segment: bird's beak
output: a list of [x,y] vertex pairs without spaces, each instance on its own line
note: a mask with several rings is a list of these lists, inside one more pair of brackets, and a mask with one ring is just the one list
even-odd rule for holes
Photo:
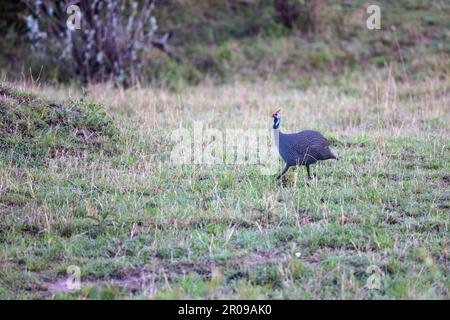
[[272,116],[274,119],[277,115],[278,117],[279,112],[280,114],[281,109],[278,110],[272,114]]

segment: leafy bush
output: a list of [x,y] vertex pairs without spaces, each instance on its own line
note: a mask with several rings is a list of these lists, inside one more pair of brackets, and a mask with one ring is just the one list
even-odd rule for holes
[[316,25],[316,12],[320,2],[319,0],[274,0],[274,8],[278,14],[278,18],[287,28],[291,29],[298,28],[302,31],[306,33],[314,33]]
[[137,82],[141,79],[142,67],[145,63],[142,52],[152,47],[156,47],[175,57],[173,50],[167,45],[168,33],[160,38],[155,37],[158,28],[156,20],[152,15],[154,4],[153,0],[139,1],[110,0],[100,1],[81,0],[77,2],[77,7],[71,6],[74,1],[24,0],[32,13],[26,17],[29,38],[33,41],[33,46],[35,50],[44,54],[44,58],[52,61],[62,69],[68,69],[81,83],[92,82],[101,82],[112,80],[116,83],[126,86]]

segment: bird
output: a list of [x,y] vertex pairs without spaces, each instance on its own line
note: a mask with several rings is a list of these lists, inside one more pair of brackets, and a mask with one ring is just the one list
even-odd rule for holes
[[339,159],[329,150],[330,143],[320,132],[312,130],[306,130],[295,133],[282,133],[279,128],[281,123],[280,110],[278,110],[272,114],[273,120],[273,132],[276,146],[282,159],[284,160],[285,166],[281,173],[275,178],[277,180],[283,177],[289,169],[290,167],[302,165],[306,166],[308,177],[311,180],[310,165],[315,163],[320,160]]

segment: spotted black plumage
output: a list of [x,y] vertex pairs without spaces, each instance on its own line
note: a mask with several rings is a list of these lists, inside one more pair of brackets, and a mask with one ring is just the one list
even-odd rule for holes
[[311,130],[307,130],[296,133],[287,134],[280,132],[279,127],[281,119],[279,115],[279,110],[273,114],[274,122],[273,128],[274,132],[274,138],[280,154],[286,164],[284,169],[277,177],[277,179],[281,178],[288,170],[291,166],[304,165],[307,167],[308,178],[311,178],[310,171],[310,165],[315,163],[320,160],[335,159],[339,159],[330,151],[329,146],[330,144],[320,132]]

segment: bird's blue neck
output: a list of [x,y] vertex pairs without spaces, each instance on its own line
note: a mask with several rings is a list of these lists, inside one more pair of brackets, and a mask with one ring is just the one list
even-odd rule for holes
[[279,118],[275,118],[274,120],[273,129],[278,129],[280,125],[281,121],[281,119]]

